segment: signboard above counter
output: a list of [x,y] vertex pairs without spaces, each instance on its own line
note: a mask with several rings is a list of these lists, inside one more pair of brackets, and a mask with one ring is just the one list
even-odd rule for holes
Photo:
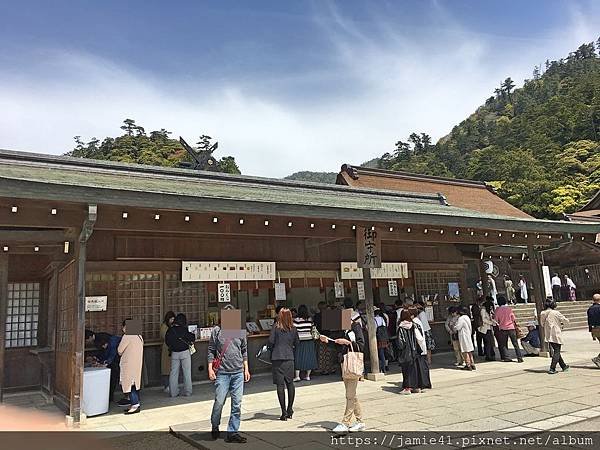
[[219,282],[228,281],[253,281],[276,280],[276,266],[275,262],[198,262],[182,261],[182,281],[215,281]]
[[[409,278],[408,269],[408,263],[382,263],[381,268],[377,268],[371,269],[371,279],[394,279]],[[357,262],[341,262],[341,279],[354,279],[363,280],[363,273],[361,268],[359,268]]]

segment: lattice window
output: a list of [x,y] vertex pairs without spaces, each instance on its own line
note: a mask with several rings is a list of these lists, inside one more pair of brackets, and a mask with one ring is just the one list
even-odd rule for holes
[[72,263],[60,272],[58,279],[58,289],[59,293],[58,304],[57,333],[57,341],[56,345],[58,350],[64,352],[70,351],[73,339],[73,312],[76,302],[76,288],[75,284],[76,276],[76,264]]
[[86,314],[86,326],[96,331],[104,331],[116,334],[120,334],[122,321],[127,318],[139,318],[142,323],[142,331],[145,341],[159,340],[159,334],[161,318],[161,272],[126,272],[104,273],[91,272],[86,275],[86,295],[108,295],[107,306],[107,311],[101,312],[90,312]]
[[24,347],[37,346],[38,326],[38,318],[40,295],[40,283],[8,283],[8,298],[5,337],[6,340],[5,347]]
[[208,307],[208,294],[206,284],[202,282],[182,282],[180,273],[174,272],[165,273],[165,312],[171,310],[175,312],[175,314],[182,313],[186,315],[188,323],[203,325]]
[[[447,315],[447,308],[454,304],[447,301],[448,293],[448,283],[460,283],[460,271],[415,271],[415,281],[416,297],[418,300],[425,297],[426,302],[428,296],[430,301],[434,301],[434,297],[437,293],[437,304],[434,304],[434,320],[444,320]],[[462,291],[461,296],[466,295]]]

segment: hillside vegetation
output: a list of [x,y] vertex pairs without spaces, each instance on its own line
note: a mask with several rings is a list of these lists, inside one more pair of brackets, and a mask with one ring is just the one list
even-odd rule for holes
[[379,161],[379,168],[486,181],[495,187],[500,196],[512,204],[536,217],[557,219],[580,208],[600,187],[600,39],[597,44],[584,44],[566,58],[555,61],[547,61],[543,67],[535,67],[531,80],[526,80],[522,88],[516,89],[512,78],[507,78],[475,113],[453,128],[450,134],[432,145],[428,134],[411,133],[406,142],[397,141],[394,151],[384,154]]

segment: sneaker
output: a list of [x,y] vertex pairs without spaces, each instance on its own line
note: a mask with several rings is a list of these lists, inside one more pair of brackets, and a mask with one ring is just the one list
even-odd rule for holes
[[565,368],[562,369],[563,372],[567,372],[570,368],[570,366],[568,365],[566,365]]
[[513,360],[508,358],[504,358],[503,360],[502,358],[502,362],[513,362]]
[[169,386],[167,386],[163,388],[163,392],[165,393],[169,393],[170,391],[170,390]]
[[522,359],[523,358],[517,360],[518,363],[522,363],[525,361]]
[[349,432],[357,432],[362,431],[366,428],[364,423],[360,422],[357,422],[350,427],[348,428]]
[[332,431],[333,433],[340,434],[346,434],[349,432],[349,428],[345,425],[341,423],[340,422]]
[[549,374],[557,374],[558,372],[554,369],[550,369],[546,372]]
[[117,405],[120,407],[129,407],[131,406],[131,402],[130,399],[126,398],[123,398],[117,402]]
[[311,380],[310,377],[306,377],[306,378],[301,379],[304,381],[310,381]]
[[471,366],[467,365],[466,365],[461,369],[464,370],[470,371],[472,370]]
[[474,370],[476,370],[476,366],[475,365],[471,365],[471,369]]
[[463,363],[461,362],[455,362],[454,365],[455,367],[459,367],[463,365]]
[[411,390],[408,388],[404,389],[403,389],[400,394],[405,395],[409,395],[411,394]]
[[213,440],[215,440],[219,438],[220,434],[219,428],[217,427],[213,427],[211,431],[211,436]]
[[296,377],[292,380],[295,382],[297,382],[301,381],[301,378],[300,377]]
[[232,434],[228,434],[226,438],[225,437],[225,442],[230,443],[246,443],[248,439],[242,436],[238,433],[234,433]]
[[421,393],[421,389],[417,388],[416,389],[412,389],[411,392],[412,393]]
[[592,362],[599,368],[600,368],[600,357],[594,357],[596,358],[592,358]]

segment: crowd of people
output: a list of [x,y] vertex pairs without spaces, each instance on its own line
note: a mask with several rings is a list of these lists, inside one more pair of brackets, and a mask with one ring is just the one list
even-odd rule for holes
[[[341,371],[345,389],[346,407],[341,421],[332,431],[340,434],[363,430],[365,426],[361,407],[357,394],[357,387],[364,374],[363,357],[368,329],[375,330],[380,372],[386,372],[392,362],[398,363],[402,372],[401,395],[418,394],[432,387],[430,376],[431,355],[436,346],[423,302],[405,304],[399,300],[393,306],[381,304],[375,307],[373,327],[367,327],[367,319],[362,303],[355,304],[348,298],[340,307],[319,303],[317,312],[313,315],[305,304],[296,309],[278,306],[274,325],[270,334],[267,347],[271,352],[272,377],[281,410],[280,420],[292,419],[296,394],[295,383],[309,380],[313,371],[326,375]],[[496,300],[492,297],[481,298],[469,306],[450,306],[445,324],[455,356],[455,365],[469,371],[476,370],[476,356],[495,362],[497,347],[500,361],[513,362],[508,353],[508,340],[512,344],[518,362],[523,362],[523,356],[538,356],[545,341],[552,357],[548,374],[556,374],[559,365],[563,372],[569,369],[562,357],[563,327],[569,320],[556,309],[556,303],[551,297],[546,301],[544,310],[539,317],[539,325],[534,321],[527,322],[527,331],[521,330],[506,297],[498,294]],[[227,396],[231,396],[231,410],[225,441],[241,443],[247,440],[239,434],[244,384],[250,380],[247,339],[245,335],[230,336],[217,325],[212,331],[208,346],[208,376],[215,384],[215,397],[211,417],[213,439],[218,437],[222,411]],[[118,382],[125,396],[117,404],[127,407],[125,415],[140,412],[140,396],[143,349],[143,338],[138,335],[127,334],[124,320],[122,337],[86,330],[86,338],[91,340],[100,351],[96,359],[111,369],[111,398]],[[191,358],[195,335],[189,332],[185,315],[169,311],[165,316],[160,332],[164,343],[161,364],[163,387],[172,397],[180,395],[179,376],[183,372],[183,397],[192,394]],[[323,320],[326,309],[351,310],[350,326],[337,330],[327,330]],[[594,294],[592,305],[587,312],[589,329],[593,339],[600,341],[600,294]],[[362,355],[352,360],[361,362],[360,369],[349,370],[346,363],[353,354]],[[591,360],[600,368],[600,354]]]

